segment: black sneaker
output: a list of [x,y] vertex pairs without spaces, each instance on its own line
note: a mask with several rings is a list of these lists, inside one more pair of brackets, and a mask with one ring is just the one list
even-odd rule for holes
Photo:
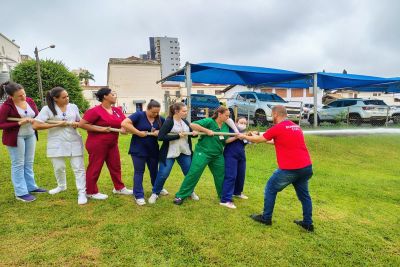
[[314,232],[314,228],[313,224],[305,224],[303,221],[299,220],[294,220],[294,223],[300,226],[305,229],[305,230],[310,232]]
[[181,205],[183,203],[184,199],[180,198],[178,198],[176,197],[173,201],[173,203],[177,205]]
[[253,220],[266,225],[272,225],[272,223],[271,219],[266,220],[266,219],[263,218],[262,214],[254,214],[250,215],[250,216]]

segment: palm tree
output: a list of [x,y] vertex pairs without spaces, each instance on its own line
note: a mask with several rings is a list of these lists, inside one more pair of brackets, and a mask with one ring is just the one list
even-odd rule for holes
[[84,85],[87,86],[89,85],[89,80],[95,81],[94,76],[94,75],[87,70],[83,70],[83,71],[79,73],[78,77],[80,81],[83,81]]

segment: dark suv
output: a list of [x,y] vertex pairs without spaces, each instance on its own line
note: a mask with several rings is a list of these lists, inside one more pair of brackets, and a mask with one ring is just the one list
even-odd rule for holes
[[[209,117],[211,117],[213,113],[221,104],[218,99],[215,95],[199,94],[192,94],[191,97],[191,120],[193,121],[205,118],[206,116],[206,108],[208,108],[209,112]],[[187,100],[185,98],[184,102],[187,104]]]

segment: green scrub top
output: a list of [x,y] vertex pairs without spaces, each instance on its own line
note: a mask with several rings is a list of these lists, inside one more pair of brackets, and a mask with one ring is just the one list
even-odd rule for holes
[[[195,150],[198,152],[202,152],[212,156],[219,155],[223,153],[225,142],[228,138],[228,136],[215,136],[201,135],[198,142]],[[229,127],[224,121],[220,129],[214,118],[205,118],[192,123],[197,124],[214,132],[229,132]]]

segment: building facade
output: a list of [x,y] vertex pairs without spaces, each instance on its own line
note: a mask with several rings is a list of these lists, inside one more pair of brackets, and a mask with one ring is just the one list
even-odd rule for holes
[[149,37],[150,45],[150,53],[141,56],[142,58],[151,57],[148,59],[160,61],[161,65],[161,75],[163,78],[176,71],[180,68],[180,45],[177,38],[165,37]]
[[117,106],[121,106],[126,112],[124,113],[133,113],[137,111],[144,110],[151,99],[158,101],[162,106],[162,110],[164,110],[163,102],[164,96],[161,84],[156,82],[161,79],[160,72],[161,66],[158,61],[150,60],[146,60],[136,57],[131,57],[127,58],[110,58],[108,63],[107,80],[107,86],[116,92],[117,96]]
[[[14,41],[7,38],[7,37],[0,33],[0,84],[5,82],[9,80],[10,78],[10,72],[15,66],[21,62],[20,48]],[[0,102],[3,102],[4,99],[0,99]]]

